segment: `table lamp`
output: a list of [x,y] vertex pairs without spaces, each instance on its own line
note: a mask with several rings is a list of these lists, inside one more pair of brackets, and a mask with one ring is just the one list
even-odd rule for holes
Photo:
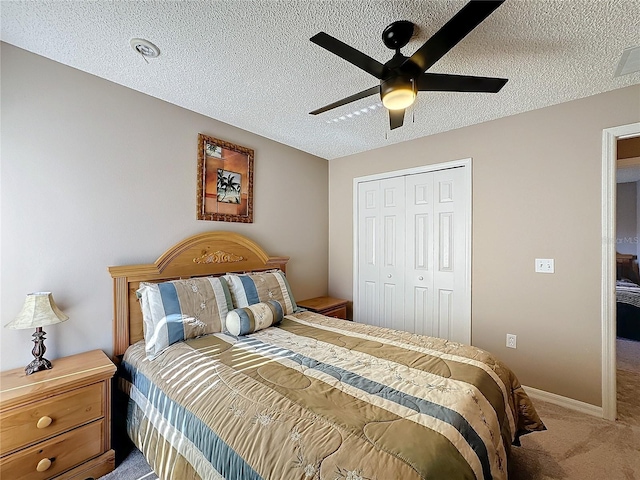
[[25,367],[26,376],[39,371],[52,368],[51,362],[43,357],[46,350],[44,345],[45,333],[42,329],[43,326],[51,325],[62,322],[69,318],[57,307],[51,292],[36,292],[28,294],[22,309],[18,316],[11,322],[4,326],[13,329],[20,329],[35,328],[36,332],[33,335],[35,344],[32,353],[35,358],[30,364]]

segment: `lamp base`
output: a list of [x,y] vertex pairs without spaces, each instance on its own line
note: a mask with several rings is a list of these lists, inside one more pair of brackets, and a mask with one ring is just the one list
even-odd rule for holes
[[26,375],[30,375],[38,371],[47,370],[52,368],[52,365],[50,361],[44,358],[38,358],[40,359],[35,359],[29,364],[25,368]]
[[46,370],[52,368],[52,365],[50,361],[44,358],[44,354],[47,348],[44,345],[45,333],[41,327],[37,327],[36,332],[32,335],[33,337],[34,346],[32,352],[34,359],[30,364],[25,367],[26,375],[30,375],[38,371]]

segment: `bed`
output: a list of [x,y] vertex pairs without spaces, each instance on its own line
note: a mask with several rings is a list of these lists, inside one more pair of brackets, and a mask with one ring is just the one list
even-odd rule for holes
[[616,281],[616,309],[617,336],[623,338],[631,340],[640,341],[640,285],[625,279]]
[[[127,433],[161,479],[348,479],[353,480],[426,479],[506,479],[510,447],[524,434],[546,429],[512,371],[490,354],[477,348],[448,341],[335,319],[298,309],[284,276],[288,258],[269,256],[260,246],[245,237],[231,232],[211,232],[188,238],[168,250],[152,264],[108,268],[114,280],[114,355],[119,364],[119,388],[127,394]],[[229,283],[233,305],[211,334],[194,335],[154,351],[148,320],[154,302],[145,302],[146,294],[178,285],[189,295],[202,295],[195,282],[209,282],[215,286],[217,307],[229,301],[223,285]],[[250,296],[236,290],[249,280],[255,283],[260,302],[251,303]],[[278,277],[280,289],[258,287]],[[198,318],[180,331],[203,327]],[[210,280],[224,274],[228,281]],[[199,308],[210,307],[207,299]]]
[[637,256],[630,254],[622,254],[618,252],[616,254],[617,273],[616,282],[616,314],[617,336],[623,338],[636,341],[640,341],[640,276],[638,269]]

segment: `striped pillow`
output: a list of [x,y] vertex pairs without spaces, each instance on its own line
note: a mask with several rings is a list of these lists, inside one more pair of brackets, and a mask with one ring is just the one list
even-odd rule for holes
[[142,282],[136,293],[140,301],[142,310],[146,353],[148,358],[153,359],[174,343],[207,334],[221,332],[223,322],[229,310],[233,309],[229,288],[226,281],[220,277],[203,277],[157,283]]
[[271,300],[276,300],[281,304],[285,315],[293,313],[298,309],[286,278],[282,271],[277,271],[253,273],[240,275],[232,274],[228,274],[224,276],[228,283],[232,294],[233,304],[236,309]]
[[228,313],[226,319],[226,329],[232,335],[236,336],[245,335],[280,323],[283,318],[283,312],[281,304],[275,300],[271,300],[263,303],[257,303],[247,307],[239,308],[233,310]]

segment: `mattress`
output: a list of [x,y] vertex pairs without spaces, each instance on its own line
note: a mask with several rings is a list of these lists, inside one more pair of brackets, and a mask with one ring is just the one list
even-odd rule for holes
[[238,338],[218,333],[174,344],[154,361],[146,359],[143,342],[130,346],[123,359],[119,385],[128,395],[127,432],[161,479],[348,479],[352,480],[425,479],[506,479],[509,449],[520,435],[545,428],[512,371],[490,354],[477,348],[439,339],[333,319],[307,311],[287,316],[280,325]]

